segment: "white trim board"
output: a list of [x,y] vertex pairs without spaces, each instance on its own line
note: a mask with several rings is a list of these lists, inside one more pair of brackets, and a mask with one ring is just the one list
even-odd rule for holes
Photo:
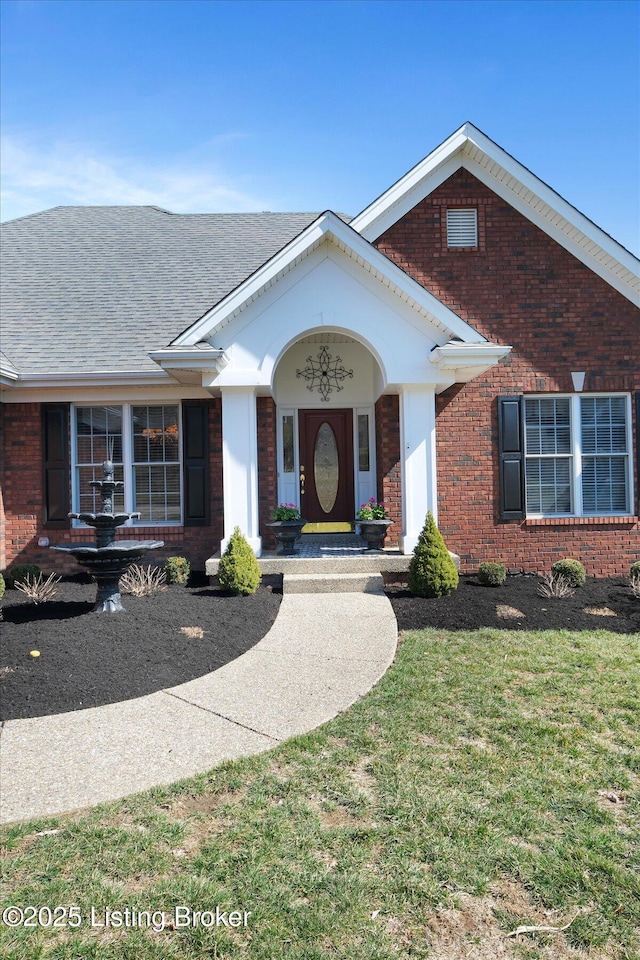
[[459,169],[463,167],[633,303],[640,306],[640,261],[632,254],[493,141],[470,123],[466,123],[351,221],[350,226],[372,242]]

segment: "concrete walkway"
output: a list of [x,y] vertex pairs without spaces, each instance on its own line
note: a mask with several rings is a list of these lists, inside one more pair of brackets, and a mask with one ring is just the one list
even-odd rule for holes
[[205,771],[226,760],[262,752],[295,735],[309,731],[333,717],[366,693],[383,675],[394,658],[398,629],[390,603],[381,590],[366,593],[284,594],[276,621],[264,639],[242,656],[209,675],[142,698],[54,716],[5,721],[0,734],[0,823],[62,813],[121,797]]

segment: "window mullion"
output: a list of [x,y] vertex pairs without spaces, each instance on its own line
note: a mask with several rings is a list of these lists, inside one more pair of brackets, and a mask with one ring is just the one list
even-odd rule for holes
[[[132,407],[130,403],[122,403],[123,412],[122,421],[123,439],[122,443],[123,449],[123,468],[124,490],[124,511],[131,514],[134,510],[133,470],[132,415]],[[130,518],[125,525],[132,526],[134,521]]]
[[580,395],[574,394],[571,399],[571,447],[573,455],[572,483],[573,491],[573,504],[572,514],[576,516],[583,516],[582,477],[582,429],[581,418]]

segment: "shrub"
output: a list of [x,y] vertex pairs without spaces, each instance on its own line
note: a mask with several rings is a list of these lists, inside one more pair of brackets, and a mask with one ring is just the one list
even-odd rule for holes
[[0,598],[1,600],[4,595],[5,591],[5,582],[4,578],[2,574],[0,574]]
[[562,576],[567,580],[570,586],[576,588],[584,585],[586,580],[586,576],[584,567],[580,561],[569,558],[555,561],[551,569],[553,577]]
[[39,566],[32,564],[17,565],[9,569],[6,574],[6,585],[10,588],[14,588],[16,581],[24,582],[26,577],[37,578],[42,572]]
[[26,574],[23,580],[14,579],[14,587],[22,592],[35,604],[51,600],[57,593],[57,584],[61,581],[61,577],[51,573],[46,580],[42,579],[44,575],[40,572],[37,576]]
[[640,599],[640,562],[633,564],[631,568],[631,575],[629,580],[629,584],[632,595],[637,599]]
[[542,581],[538,588],[538,593],[545,598],[562,598],[571,596],[575,592],[568,578],[561,574],[549,574],[542,577]]
[[430,598],[445,596],[457,588],[459,579],[457,570],[431,513],[429,512],[413,553],[408,572],[408,585],[410,592],[417,596]]
[[485,586],[497,587],[506,581],[506,568],[502,563],[496,562],[484,562],[479,565],[478,572],[478,579],[481,584]]
[[185,557],[177,556],[168,557],[164,566],[164,570],[166,577],[166,581],[170,584],[186,585],[189,579],[191,568],[190,563]]
[[630,569],[630,575],[631,579],[640,578],[640,560],[633,562]]
[[236,595],[249,595],[255,593],[261,580],[261,573],[257,559],[249,544],[241,532],[239,527],[236,526],[219,564],[218,577],[220,585],[225,589]]
[[164,572],[160,567],[144,566],[136,564],[132,564],[119,581],[119,588],[121,592],[130,594],[138,597],[147,596],[165,588],[166,577]]

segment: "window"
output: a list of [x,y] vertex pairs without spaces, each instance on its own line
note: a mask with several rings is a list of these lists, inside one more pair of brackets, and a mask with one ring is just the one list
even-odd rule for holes
[[179,405],[137,405],[123,404],[116,406],[80,406],[75,408],[74,511],[79,512],[96,512],[100,510],[99,495],[90,484],[92,480],[103,478],[102,464],[109,456],[113,460],[116,480],[124,480],[124,488],[114,492],[114,511],[140,513],[140,523],[151,524],[181,523],[182,514]]
[[524,401],[525,477],[527,514],[544,516],[567,515],[581,516],[627,514],[631,509],[631,442],[629,397],[623,395],[603,396],[574,395],[569,397],[527,397]]
[[477,209],[460,209],[455,208],[446,210],[447,247],[478,247]]

